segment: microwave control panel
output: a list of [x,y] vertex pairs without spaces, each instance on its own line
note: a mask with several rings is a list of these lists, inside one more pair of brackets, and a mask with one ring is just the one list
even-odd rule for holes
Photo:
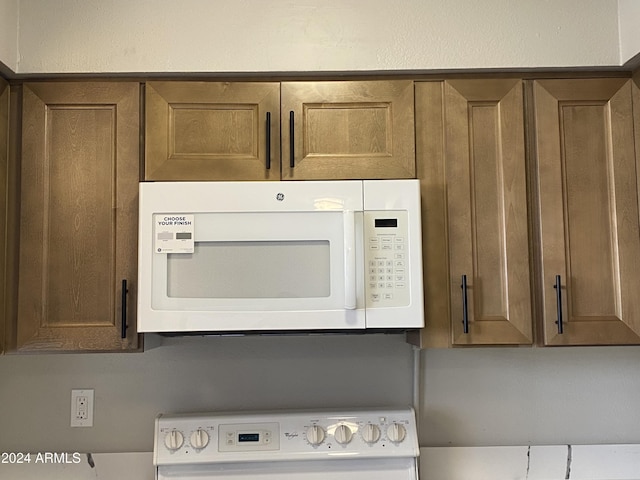
[[399,210],[395,211],[364,211],[365,260],[366,276],[366,308],[387,307],[400,307],[410,305],[410,281],[408,241],[408,220],[407,211]]

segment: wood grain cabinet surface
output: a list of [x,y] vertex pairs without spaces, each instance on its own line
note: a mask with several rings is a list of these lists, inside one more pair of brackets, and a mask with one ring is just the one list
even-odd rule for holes
[[[640,113],[632,104],[640,105],[638,78],[584,78],[529,81],[530,93],[524,95],[521,80],[457,80],[416,83],[416,103],[418,176],[421,180],[423,199],[425,298],[426,326],[422,334],[423,346],[490,344],[613,345],[640,344],[640,225],[637,146],[640,142]],[[461,287],[463,274],[467,281],[466,309],[469,333],[463,332],[464,298]],[[525,115],[524,96],[532,115]]]
[[543,309],[544,343],[548,345],[640,344],[640,245],[638,199],[638,167],[634,141],[634,128],[632,102],[632,79],[602,79],[542,80],[534,82],[538,194],[540,233],[541,269],[539,290],[542,296]]
[[145,180],[300,180],[382,178],[415,178],[413,81],[395,80],[387,81],[274,82],[149,82],[146,86],[146,128]]
[[7,314],[7,308],[5,295],[6,291],[7,268],[6,261],[7,213],[7,184],[9,128],[9,107],[10,103],[9,88],[7,82],[0,78],[0,354],[4,353],[5,345],[5,326]]
[[280,88],[279,83],[267,82],[176,82],[147,82],[146,87],[146,127],[145,180],[280,180]]
[[520,79],[452,81],[416,83],[417,134],[419,169],[423,192],[424,260],[427,325],[425,331],[426,345],[479,345],[532,344],[533,335],[524,124],[523,85]]
[[[139,116],[140,86],[134,82],[24,83],[23,97],[19,289],[16,334],[16,351],[117,351],[138,349],[135,314],[135,294],[137,274],[137,202],[139,174]],[[127,310],[129,326],[124,339],[121,332],[123,279],[128,280],[129,292]]]
[[282,180],[309,179],[360,179],[415,178],[414,103],[414,81],[404,80],[384,81],[286,82],[282,83],[282,106],[281,121],[282,143]]

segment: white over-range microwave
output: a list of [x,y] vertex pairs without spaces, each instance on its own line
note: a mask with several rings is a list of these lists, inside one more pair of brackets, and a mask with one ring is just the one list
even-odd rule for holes
[[365,180],[356,181],[256,182],[157,182],[140,184],[139,239],[138,329],[142,332],[227,332],[250,333],[290,331],[334,331],[373,329],[409,329],[423,327],[423,296],[419,181],[415,180]]

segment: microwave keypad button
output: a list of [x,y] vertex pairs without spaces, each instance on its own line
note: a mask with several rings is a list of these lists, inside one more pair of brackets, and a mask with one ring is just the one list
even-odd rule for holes
[[[367,284],[366,303],[375,308],[401,306],[406,306],[410,304],[409,277],[408,259],[410,238],[407,226],[407,213],[399,210],[393,224],[386,224],[379,221],[388,217],[389,212],[365,212],[365,223],[365,245],[369,246],[365,253],[365,263],[369,269],[369,279]],[[375,282],[372,278],[373,274],[371,268],[374,261],[376,267]],[[372,245],[376,245],[377,249],[371,249]]]
[[369,243],[370,249],[380,251],[374,255],[378,258],[370,259],[368,263],[369,267],[369,279],[370,301],[375,302],[392,301],[396,298],[393,292],[397,289],[402,289],[406,288],[405,237],[388,235],[383,236],[369,237]]

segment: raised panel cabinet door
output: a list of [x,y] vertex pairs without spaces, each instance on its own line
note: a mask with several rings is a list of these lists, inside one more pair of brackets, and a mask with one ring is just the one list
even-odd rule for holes
[[[22,157],[19,282],[16,345],[18,351],[113,351],[137,349],[135,309],[135,290],[137,282],[137,215],[139,168],[139,114],[140,88],[138,83],[130,82],[61,83],[27,83],[23,88]],[[122,339],[122,280],[127,280],[129,292],[127,304],[128,329]]]
[[412,81],[406,80],[383,81],[283,82],[282,87],[281,129],[282,133],[282,180],[415,178],[414,88]]
[[522,80],[517,79],[499,80],[454,80],[444,82],[444,96],[445,166],[446,176],[452,335],[452,345],[483,344],[531,344],[533,340],[526,177],[523,96]]
[[610,79],[547,80],[534,82],[534,91],[540,233],[542,265],[540,286],[543,302],[544,343],[548,345],[640,344],[640,251],[637,162],[634,146],[634,131],[632,107],[632,79]]
[[279,83],[225,82],[149,82],[146,86],[145,163],[145,180],[280,180],[280,135],[279,128],[280,88]]
[[0,78],[0,354],[4,352],[5,348],[5,327],[7,311],[5,299],[5,290],[7,277],[6,252],[7,220],[7,183],[9,128],[9,101],[10,103],[9,88],[7,82]]

